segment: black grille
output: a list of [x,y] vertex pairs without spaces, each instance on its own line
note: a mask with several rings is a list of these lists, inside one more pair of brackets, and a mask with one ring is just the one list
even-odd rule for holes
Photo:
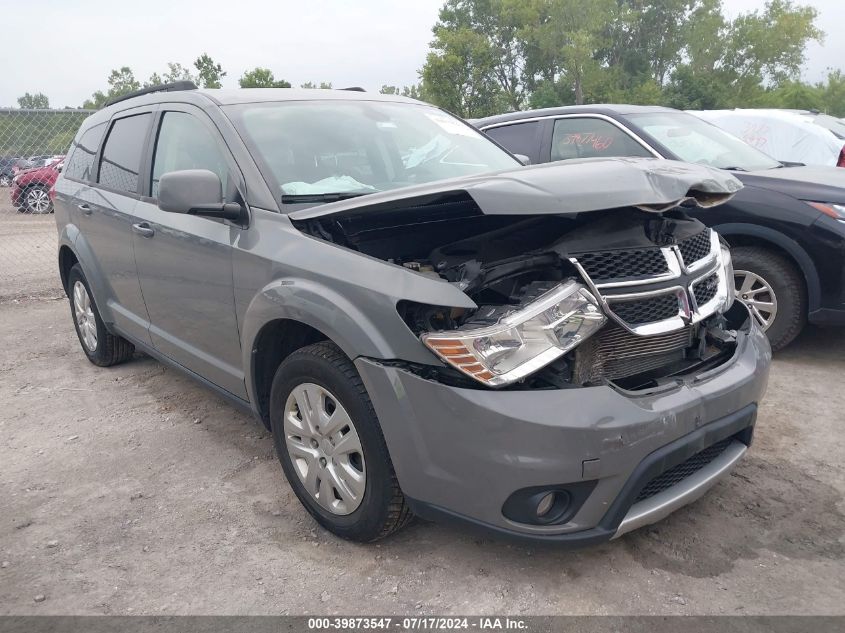
[[614,302],[610,303],[610,309],[620,318],[629,325],[639,325],[663,320],[678,316],[679,310],[678,299],[674,293],[670,293],[649,298]]
[[702,306],[715,297],[718,289],[718,275],[714,274],[706,279],[697,283],[693,287],[693,292],[697,306]]
[[633,503],[637,503],[660,493],[675,485],[705,467],[725,451],[728,446],[734,441],[731,436],[709,447],[694,455],[685,461],[665,471],[650,481],[639,493]]
[[696,235],[680,242],[678,246],[685,264],[688,266],[702,259],[710,253],[711,249],[710,231],[706,229]]
[[599,282],[618,279],[653,276],[668,273],[668,266],[664,256],[659,248],[650,248],[648,249],[607,251],[584,253],[575,255],[579,263],[594,282]]

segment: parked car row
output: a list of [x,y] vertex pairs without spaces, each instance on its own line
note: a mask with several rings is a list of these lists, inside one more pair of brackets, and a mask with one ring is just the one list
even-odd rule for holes
[[632,157],[676,160],[719,168],[733,173],[745,186],[730,201],[713,209],[691,209],[688,214],[716,230],[732,247],[735,285],[738,298],[747,304],[760,326],[766,331],[774,349],[782,349],[795,338],[807,322],[823,325],[845,325],[845,171],[834,167],[800,166],[774,159],[718,127],[688,113],[661,107],[596,105],[564,107],[511,113],[477,120],[472,123],[508,150],[528,157],[533,164],[601,157]]
[[20,212],[36,214],[47,214],[53,212],[53,199],[55,195],[54,186],[64,164],[64,156],[58,155],[44,158],[37,156],[35,161],[28,160],[26,168],[20,168],[15,171],[10,181],[10,197],[12,205],[17,208]]
[[816,112],[796,110],[764,110],[736,109],[731,110],[689,111],[697,116],[727,131],[783,163],[813,166],[830,166],[845,167],[845,122],[834,117]]

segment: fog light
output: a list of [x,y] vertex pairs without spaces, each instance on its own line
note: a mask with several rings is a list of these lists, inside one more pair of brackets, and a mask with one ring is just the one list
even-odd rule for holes
[[549,513],[553,506],[555,501],[555,492],[551,492],[543,496],[537,506],[536,513],[537,517],[543,517]]

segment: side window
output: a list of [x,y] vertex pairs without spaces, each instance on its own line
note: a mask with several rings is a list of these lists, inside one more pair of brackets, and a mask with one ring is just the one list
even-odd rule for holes
[[101,123],[90,128],[72,143],[68,158],[64,170],[66,177],[87,181],[93,180],[94,159],[107,124]]
[[579,158],[604,157],[653,157],[653,155],[623,130],[608,121],[596,118],[561,118],[555,120],[551,151],[551,160],[555,161]]
[[132,194],[138,193],[141,158],[146,140],[151,114],[147,113],[119,119],[114,122],[106,140],[101,159],[98,182],[103,185],[120,191]]
[[217,174],[220,178],[225,192],[227,183],[228,167],[214,134],[193,115],[181,112],[173,111],[164,113],[157,140],[153,162],[151,196],[157,197],[160,177],[167,172],[189,169],[207,169]]
[[537,133],[540,124],[537,120],[532,122],[516,123],[492,128],[484,131],[485,133],[511,152],[515,154],[522,154],[528,156],[534,163],[539,153],[539,144]]

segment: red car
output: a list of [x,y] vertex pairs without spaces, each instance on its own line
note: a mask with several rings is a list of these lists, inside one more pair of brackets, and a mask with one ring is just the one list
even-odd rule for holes
[[56,158],[46,166],[29,169],[18,172],[13,179],[11,193],[12,204],[21,212],[39,214],[47,214],[53,211],[54,186],[64,162],[64,156]]

